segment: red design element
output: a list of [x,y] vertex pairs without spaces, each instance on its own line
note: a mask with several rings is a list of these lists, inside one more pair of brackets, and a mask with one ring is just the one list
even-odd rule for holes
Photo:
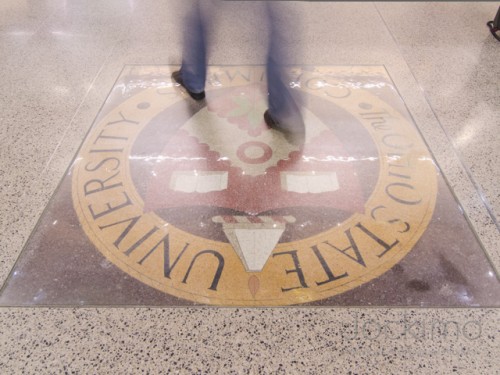
[[238,223],[238,220],[233,216],[227,215],[226,215],[222,216],[222,217],[224,221],[224,222],[229,223]]
[[248,221],[254,224],[259,224],[263,222],[259,217],[255,216],[247,216]]
[[[229,123],[237,125],[241,129],[246,131],[250,136],[254,137],[258,136],[263,132],[269,130],[263,119],[263,114],[267,107],[265,87],[261,84],[252,84],[244,86],[224,90],[224,94],[218,97],[214,97],[207,105],[208,110],[215,113],[221,118],[225,118]],[[256,100],[255,96],[261,96]]]
[[253,275],[249,277],[248,283],[248,287],[250,292],[253,298],[254,296],[254,299],[257,293],[260,288],[260,282],[257,276]]
[[[255,141],[251,141],[241,144],[237,151],[237,155],[240,160],[248,164],[260,164],[264,163],[269,160],[272,156],[273,152],[270,146],[262,142]],[[257,147],[261,149],[263,153],[262,156],[255,158],[251,158],[247,155],[246,151],[252,147]]]

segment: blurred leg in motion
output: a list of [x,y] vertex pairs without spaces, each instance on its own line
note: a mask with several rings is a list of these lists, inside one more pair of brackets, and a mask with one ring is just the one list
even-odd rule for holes
[[[286,33],[290,34],[290,30],[297,30],[296,25],[288,25],[282,12],[274,5],[266,2],[267,20],[269,27],[269,39],[266,66],[266,72],[268,91],[268,109],[264,114],[264,120],[268,126],[284,133],[288,140],[293,143],[302,143],[305,133],[303,120],[297,102],[292,93],[284,68],[285,54],[284,42]],[[194,100],[201,100],[205,98],[204,90],[207,71],[207,16],[202,8],[200,0],[196,0],[191,9],[184,27],[184,33],[183,56],[181,69],[172,74],[172,78],[185,89]]]
[[284,33],[296,28],[290,26],[285,20],[278,8],[267,3],[267,9],[269,29],[269,40],[266,66],[266,70],[268,90],[268,109],[264,115],[264,119],[269,127],[282,131],[292,143],[302,143],[305,135],[305,129],[302,116],[300,112],[297,100],[292,94],[292,90],[289,83],[289,79],[286,74],[284,63],[286,59],[284,43],[286,41]]
[[489,27],[492,34],[496,39],[500,41],[500,32],[499,34],[500,28],[500,6],[499,8],[496,15],[494,20],[487,23],[488,27]]
[[205,98],[204,90],[206,77],[207,63],[206,51],[207,47],[206,18],[202,15],[201,1],[197,0],[193,5],[186,19],[184,27],[183,54],[181,70],[177,71],[172,74],[172,78],[179,84],[184,87],[190,96],[196,100],[201,100]]

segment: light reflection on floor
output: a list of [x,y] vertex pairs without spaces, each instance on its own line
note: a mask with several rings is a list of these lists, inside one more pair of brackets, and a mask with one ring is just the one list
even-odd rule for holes
[[199,305],[276,306],[300,304],[358,306],[497,306],[500,294],[498,281],[482,249],[432,159],[386,71],[381,67],[318,67],[311,69],[290,68],[293,91],[302,98],[306,135],[304,145],[291,144],[281,132],[267,128],[262,115],[267,108],[263,67],[210,67],[206,101],[195,102],[170,80],[171,66],[126,66],[82,147],[73,166],[53,198],[0,297],[0,305]]

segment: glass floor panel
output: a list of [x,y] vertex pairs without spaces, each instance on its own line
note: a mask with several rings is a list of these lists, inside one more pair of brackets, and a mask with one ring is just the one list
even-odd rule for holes
[[205,101],[196,102],[170,78],[175,66],[125,66],[76,157],[23,250],[0,295],[0,306],[102,305],[129,306],[283,306],[294,305],[337,306],[426,306],[459,307],[500,305],[500,282],[482,247],[449,188],[384,66],[325,66],[289,68],[290,86],[299,102],[306,130],[303,145],[290,141],[288,134],[266,126],[263,115],[267,108],[264,66],[215,66],[209,67]]

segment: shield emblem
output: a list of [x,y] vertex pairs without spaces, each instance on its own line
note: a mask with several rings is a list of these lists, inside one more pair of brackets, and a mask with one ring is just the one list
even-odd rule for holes
[[266,108],[266,99],[261,84],[254,84],[225,90],[193,115],[180,124],[173,135],[167,139],[157,158],[148,182],[145,197],[145,210],[168,214],[176,211],[176,217],[183,216],[181,211],[200,211],[200,207],[206,207],[210,212],[199,225],[212,229],[201,233],[208,237],[222,239],[230,242],[248,271],[260,271],[268,257],[289,225],[303,224],[308,218],[298,219],[294,216],[303,211],[328,208],[350,215],[363,209],[363,197],[356,169],[333,130],[309,110],[302,109],[306,130],[305,143],[302,147],[290,144],[281,132],[267,127],[262,115]]

